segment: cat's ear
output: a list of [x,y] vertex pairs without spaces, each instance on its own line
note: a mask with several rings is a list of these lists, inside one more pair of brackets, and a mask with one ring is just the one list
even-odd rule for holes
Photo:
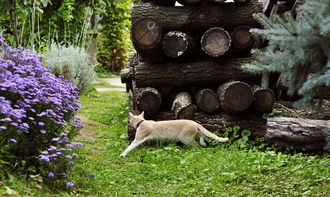
[[134,115],[130,112],[128,113],[129,117],[130,118]]
[[144,119],[144,111],[139,115],[142,116]]

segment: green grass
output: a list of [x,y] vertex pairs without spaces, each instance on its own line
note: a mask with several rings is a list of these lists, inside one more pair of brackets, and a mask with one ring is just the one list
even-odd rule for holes
[[[214,147],[201,148],[181,147],[171,144],[164,146],[143,146],[134,150],[125,158],[118,157],[129,143],[126,137],[127,115],[128,105],[126,93],[118,92],[103,92],[94,97],[81,96],[81,100],[83,104],[79,112],[86,126],[75,141],[82,141],[84,145],[80,150],[75,170],[70,178],[76,181],[76,185],[70,193],[49,191],[49,189],[36,189],[33,182],[22,181],[17,177],[10,182],[8,180],[0,185],[0,196],[5,193],[4,185],[22,195],[27,194],[33,196],[149,196],[264,196],[330,196],[330,167],[325,167],[330,161],[329,156],[318,157],[299,154],[290,155],[274,151],[240,150],[234,146],[227,148],[221,145]],[[97,176],[94,178],[89,177],[93,172]]]
[[[92,140],[82,140],[85,145],[80,151],[80,158],[73,176],[79,186],[75,188],[74,193],[90,196],[326,196],[330,194],[329,177],[330,168],[324,166],[330,161],[328,157],[320,159],[314,156],[307,156],[300,154],[289,155],[272,151],[261,152],[257,150],[239,150],[235,147],[225,148],[221,146],[205,148],[178,147],[174,145],[160,146],[146,146],[140,147],[133,151],[125,158],[118,157],[129,143],[123,136],[126,132],[127,94],[118,92],[109,92],[105,93],[99,93],[97,98],[90,98],[82,97],[81,100],[84,104],[79,114],[84,117],[89,128],[96,131],[90,131],[96,137]],[[90,178],[85,176],[94,172],[97,178]]]

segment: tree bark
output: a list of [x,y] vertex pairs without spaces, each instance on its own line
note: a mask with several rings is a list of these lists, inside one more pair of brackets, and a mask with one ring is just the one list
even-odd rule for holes
[[229,33],[225,30],[222,28],[216,27],[208,30],[204,34],[201,39],[201,47],[204,52],[208,55],[214,57],[218,57],[224,54],[229,48],[231,44],[231,39]]
[[140,0],[143,2],[148,2],[153,3],[157,5],[164,6],[174,6],[175,4],[175,0]]
[[172,107],[173,112],[174,110],[175,115],[175,119],[192,119],[196,109],[196,107],[192,102],[191,96],[186,92],[182,92],[178,94],[177,94],[175,98]]
[[238,81],[232,81],[222,84],[218,89],[217,94],[220,100],[220,103],[223,110],[229,113],[236,113],[241,112],[249,108],[250,104],[251,106],[253,96],[252,91],[249,85],[245,83]]
[[220,105],[219,101],[216,94],[210,89],[202,89],[197,92],[195,96],[195,100],[197,107],[201,110],[205,112],[214,112],[218,110]]
[[[308,151],[321,151],[330,143],[326,141],[326,137],[330,135],[330,120],[319,120],[301,119],[281,117],[282,118],[269,118],[267,121],[267,132],[265,136],[267,143],[280,147],[286,148],[287,147],[292,147],[297,150]],[[329,149],[326,151],[330,151]]]
[[19,47],[20,45],[18,37],[17,24],[17,17],[16,13],[17,9],[16,7],[17,3],[16,5],[16,0],[10,0],[11,5],[12,3],[12,9],[11,7],[9,11],[10,19],[12,24],[13,30],[13,34],[16,45],[16,47]]
[[273,108],[275,104],[276,99],[275,98],[274,92],[270,89],[268,88],[264,88],[256,87],[256,86],[252,88],[253,94],[253,102],[252,104],[255,111],[263,113],[272,111]]
[[241,70],[241,65],[249,62],[253,60],[252,58],[228,58],[224,59],[208,59],[193,61],[195,62],[181,63],[171,62],[159,64],[151,64],[146,62],[142,62],[137,65],[134,70],[134,78],[138,87],[157,86],[171,86],[202,85],[214,83],[220,83],[226,80],[260,79],[260,75],[252,75]]
[[154,88],[147,87],[147,88],[134,89],[134,100],[136,107],[137,111],[138,109],[140,113],[144,111],[146,115],[153,115],[158,112],[159,109],[161,105],[162,101],[160,93],[155,89]]
[[199,5],[204,1],[202,0],[178,0],[176,1],[182,5],[189,6],[194,6]]
[[134,22],[142,18],[151,18],[159,22],[165,31],[174,31],[172,30],[187,32],[204,32],[213,27],[221,27],[225,29],[229,29],[241,25],[247,25],[251,27],[260,27],[259,23],[253,18],[252,14],[258,12],[262,12],[262,7],[258,0],[252,0],[239,6],[235,4],[224,4],[220,6],[214,6],[206,4],[196,7],[187,7],[183,6],[179,7],[167,7],[153,6],[149,4],[135,4],[132,10],[132,21]]
[[196,47],[196,42],[191,37],[186,34],[182,32],[176,31],[171,31],[166,34],[165,35],[163,39],[162,46],[163,51],[167,57],[174,58],[176,58],[181,57],[193,52],[193,51]]
[[250,27],[245,25],[243,25],[235,28],[231,34],[232,45],[234,49],[244,51],[252,48],[252,47],[255,42],[253,37],[249,31],[250,29]]

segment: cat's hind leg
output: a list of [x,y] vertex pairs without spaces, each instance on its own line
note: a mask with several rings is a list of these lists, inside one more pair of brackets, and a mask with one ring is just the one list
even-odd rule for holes
[[201,145],[202,146],[206,146],[206,144],[204,140],[204,135],[200,135],[199,137],[199,141]]

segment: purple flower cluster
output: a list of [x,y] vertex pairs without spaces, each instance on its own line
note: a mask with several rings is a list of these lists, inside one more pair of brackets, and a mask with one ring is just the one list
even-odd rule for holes
[[[61,156],[69,156],[74,157],[71,150],[78,145],[75,143],[69,144],[70,140],[82,125],[79,119],[74,117],[80,106],[78,99],[79,90],[62,77],[58,77],[51,73],[49,68],[43,66],[40,61],[41,57],[35,55],[30,51],[19,48],[10,48],[5,41],[4,37],[0,35],[0,152],[5,151],[14,154],[21,154],[20,157],[32,158],[38,156],[40,160],[45,162],[58,161]],[[48,177],[56,177],[56,171],[47,171]],[[67,155],[68,151],[71,154]],[[69,165],[68,160],[66,165]]]

